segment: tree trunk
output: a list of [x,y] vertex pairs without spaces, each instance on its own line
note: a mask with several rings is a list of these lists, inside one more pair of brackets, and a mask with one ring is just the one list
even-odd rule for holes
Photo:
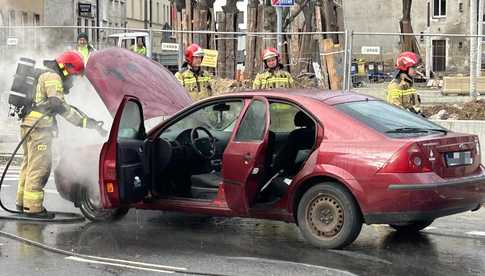
[[[255,60],[257,55],[256,44],[256,36],[246,36],[246,53],[245,64],[244,77],[247,79],[253,79],[255,75]],[[257,22],[258,8],[259,0],[250,0],[247,11],[248,12],[247,17],[248,32],[252,33],[257,31]]]
[[[232,34],[230,35],[224,36],[228,39],[224,40],[226,44],[225,63],[226,61],[225,69],[226,67],[226,77],[230,79],[234,79],[236,66],[237,60],[236,62],[237,43],[236,36]],[[237,31],[237,16],[238,12],[236,4],[236,0],[227,0],[226,5],[222,7],[225,14],[225,19],[226,31],[233,32]]]
[[[300,43],[302,36],[297,34],[293,34],[290,38],[289,43],[289,63],[291,64],[290,69],[291,73],[296,73],[298,69],[300,61]],[[295,33],[303,31],[304,19],[303,14],[299,13],[300,9],[300,4],[296,3],[290,10],[290,17],[293,17],[291,24],[289,24],[289,28],[290,32],[294,32]]]
[[[321,88],[325,89],[329,89],[328,76],[327,64],[325,56],[323,55],[325,52],[324,40],[324,36],[319,34],[317,42],[319,46],[320,62],[322,77],[320,83]],[[315,21],[316,29],[315,31],[319,32],[323,31],[321,11],[321,6],[317,4],[315,7]]]
[[[411,22],[411,14],[412,0],[402,0],[403,10],[403,16],[400,22],[400,25],[401,33],[413,33],[413,30]],[[404,51],[411,51],[419,55],[419,50],[416,38],[413,36],[401,36],[401,50]]]
[[[300,45],[300,62],[296,74],[298,75],[304,72],[308,72],[308,69],[311,63],[312,58],[316,45],[315,41],[311,35],[302,35],[302,41]],[[304,28],[303,32],[313,32],[312,24],[313,26],[313,18],[314,8],[315,8],[314,4],[310,2],[307,6],[304,7],[303,12],[305,19]]]
[[[221,79],[226,77],[226,64],[225,60],[226,54],[226,48],[225,39],[224,41],[225,36],[221,35],[220,35],[216,37],[219,38],[224,38],[222,39],[218,39],[216,43],[217,44],[218,56],[218,65],[217,69],[218,75]],[[226,30],[226,18],[224,12],[217,12],[218,30],[220,32],[225,32]]]
[[[186,14],[186,29],[184,30],[191,31],[193,30],[192,23],[193,17],[193,13],[192,0],[186,0],[186,10],[185,8]],[[192,34],[188,34],[187,37],[188,41],[187,42],[188,45],[192,44],[193,38],[192,39]]]

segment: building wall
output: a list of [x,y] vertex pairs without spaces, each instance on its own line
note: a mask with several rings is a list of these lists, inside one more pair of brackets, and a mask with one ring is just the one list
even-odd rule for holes
[[[169,0],[125,0],[127,1],[126,9],[127,21],[127,29],[145,29],[145,1],[147,4],[147,29],[157,30],[164,29],[167,25],[172,26],[171,11],[171,5]],[[154,54],[161,53],[162,33],[158,32],[153,32],[152,43],[152,51]],[[150,19],[150,1],[151,3],[151,22]]]
[[[43,0],[34,1],[24,0],[3,0],[0,6],[0,26],[38,26],[43,24]],[[0,47],[4,48],[11,47],[21,48],[35,46],[38,44],[37,33],[34,29],[15,29],[0,29]],[[17,38],[18,44],[14,46],[7,46],[7,38]]]
[[[96,0],[75,0],[71,1],[59,0],[44,0],[44,21],[46,26],[65,26],[65,28],[53,28],[49,29],[46,39],[46,43],[52,47],[55,47],[63,49],[74,47],[79,32],[87,32],[91,40],[93,39],[93,31],[88,27],[96,26]],[[84,16],[79,16],[78,7],[78,3],[91,4],[92,11],[90,15]],[[79,26],[79,28],[74,28],[71,26]]]
[[[344,3],[344,18],[347,29],[359,32],[400,32],[399,20],[402,18],[402,0],[373,0],[371,5],[363,9],[361,0],[346,0]],[[392,64],[395,57],[400,51],[400,41],[399,36],[354,36],[353,45],[353,51],[357,57],[362,57],[368,60],[376,60],[385,61],[389,66]],[[431,16],[430,23],[430,32],[439,34],[450,33],[459,33],[464,34],[469,32],[469,26],[468,24],[470,0],[457,0],[455,1],[446,1],[446,17],[438,18]],[[467,72],[469,64],[469,40],[466,38],[442,38],[437,36],[430,39],[445,39],[447,48],[446,69],[447,73],[463,73]],[[427,1],[413,1],[411,16],[412,25],[415,33],[426,32],[427,24]],[[361,55],[361,46],[381,46],[381,55]],[[426,57],[426,37],[417,37],[423,59]],[[433,1],[429,1],[433,10]]]

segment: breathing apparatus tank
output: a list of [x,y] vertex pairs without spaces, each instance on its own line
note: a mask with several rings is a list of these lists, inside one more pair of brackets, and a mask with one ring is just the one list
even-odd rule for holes
[[36,62],[31,59],[21,57],[18,62],[16,71],[12,85],[10,91],[6,92],[9,94],[8,103],[10,107],[9,115],[13,117],[17,117],[21,119],[27,114],[31,111],[33,104],[33,97],[35,88],[37,84],[38,77],[42,70],[35,68]]

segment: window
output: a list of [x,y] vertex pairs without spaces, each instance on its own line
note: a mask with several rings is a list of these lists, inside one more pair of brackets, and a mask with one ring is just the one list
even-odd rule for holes
[[79,16],[77,19],[77,24],[78,28],[77,31],[78,29],[78,34],[82,32],[82,28],[80,28],[82,25],[82,20]]
[[160,3],[157,2],[157,23],[160,23]]
[[84,23],[85,29],[84,27],[84,32],[88,33],[89,27],[89,20],[87,19],[85,19]]
[[374,129],[379,132],[384,133],[389,136],[396,138],[405,138],[411,136],[429,135],[431,132],[417,132],[410,133],[406,132],[400,133],[386,133],[387,131],[391,131],[400,128],[416,128],[439,129],[445,129],[440,126],[429,121],[419,116],[400,108],[381,101],[361,101],[357,102],[350,102],[336,105],[335,107],[346,114],[352,117],[356,120]]
[[26,12],[22,12],[22,14],[21,21],[22,19],[21,25],[28,25],[28,16]]
[[446,17],[446,0],[434,0],[433,5],[433,17]]
[[16,24],[15,11],[13,10],[10,11],[10,16],[9,21],[11,26],[15,26]]
[[220,102],[206,106],[184,117],[163,131],[161,137],[166,139],[173,140],[183,131],[197,127],[202,127],[206,128],[210,131],[232,132],[232,131],[241,111],[243,106],[243,102],[238,100],[239,101],[224,102]]
[[295,129],[296,127],[294,123],[294,119],[295,115],[299,110],[295,107],[289,104],[283,103],[270,103],[270,130],[277,133],[288,133]]
[[38,14],[34,14],[33,21],[33,23],[35,26],[39,26],[40,24],[40,15]]
[[259,100],[254,100],[249,107],[240,125],[235,138],[238,141],[258,141],[262,140],[264,135],[266,123],[266,104]]
[[[92,28],[91,33],[92,41],[96,41],[97,40],[96,35],[97,29],[93,28]],[[91,26],[93,26],[93,27],[96,26],[95,20],[92,20],[91,22]]]
[[143,5],[144,1],[139,1],[139,9],[140,7],[139,12],[140,10],[138,19],[144,19],[144,15],[143,10],[144,9]]
[[141,113],[138,104],[132,101],[128,101],[125,106],[121,117],[120,122],[118,134],[118,138],[131,139],[141,138],[144,132]]
[[432,68],[434,72],[444,72],[446,69],[446,40],[433,40],[432,43]]

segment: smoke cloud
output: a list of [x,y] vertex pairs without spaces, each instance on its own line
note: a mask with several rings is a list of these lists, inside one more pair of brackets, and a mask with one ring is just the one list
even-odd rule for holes
[[[8,142],[15,143],[20,141],[19,133],[20,121],[9,116],[8,95],[6,91],[10,90],[19,58],[24,57],[36,60],[36,67],[43,68],[42,60],[51,60],[64,51],[75,48],[74,41],[57,40],[55,44],[49,44],[60,30],[44,31],[24,29],[13,30],[14,34],[7,34],[8,29],[0,29],[0,37],[15,36],[19,38],[19,44],[15,46],[0,46],[0,126],[2,130],[0,137],[0,143],[5,142],[6,137],[10,137]],[[106,141],[107,137],[101,137],[97,131],[73,126],[61,117],[57,116],[59,129],[58,136],[53,142],[53,169],[57,169],[59,174],[69,178],[62,183],[72,185],[83,185],[98,195],[98,161],[101,145]],[[88,80],[84,77],[77,77],[69,93],[65,98],[68,103],[78,108],[91,118],[103,121],[105,130],[109,130],[113,119],[97,93]],[[72,187],[64,187],[64,191],[70,191]],[[28,40],[33,41],[29,46]],[[23,38],[27,38],[24,42]]]

